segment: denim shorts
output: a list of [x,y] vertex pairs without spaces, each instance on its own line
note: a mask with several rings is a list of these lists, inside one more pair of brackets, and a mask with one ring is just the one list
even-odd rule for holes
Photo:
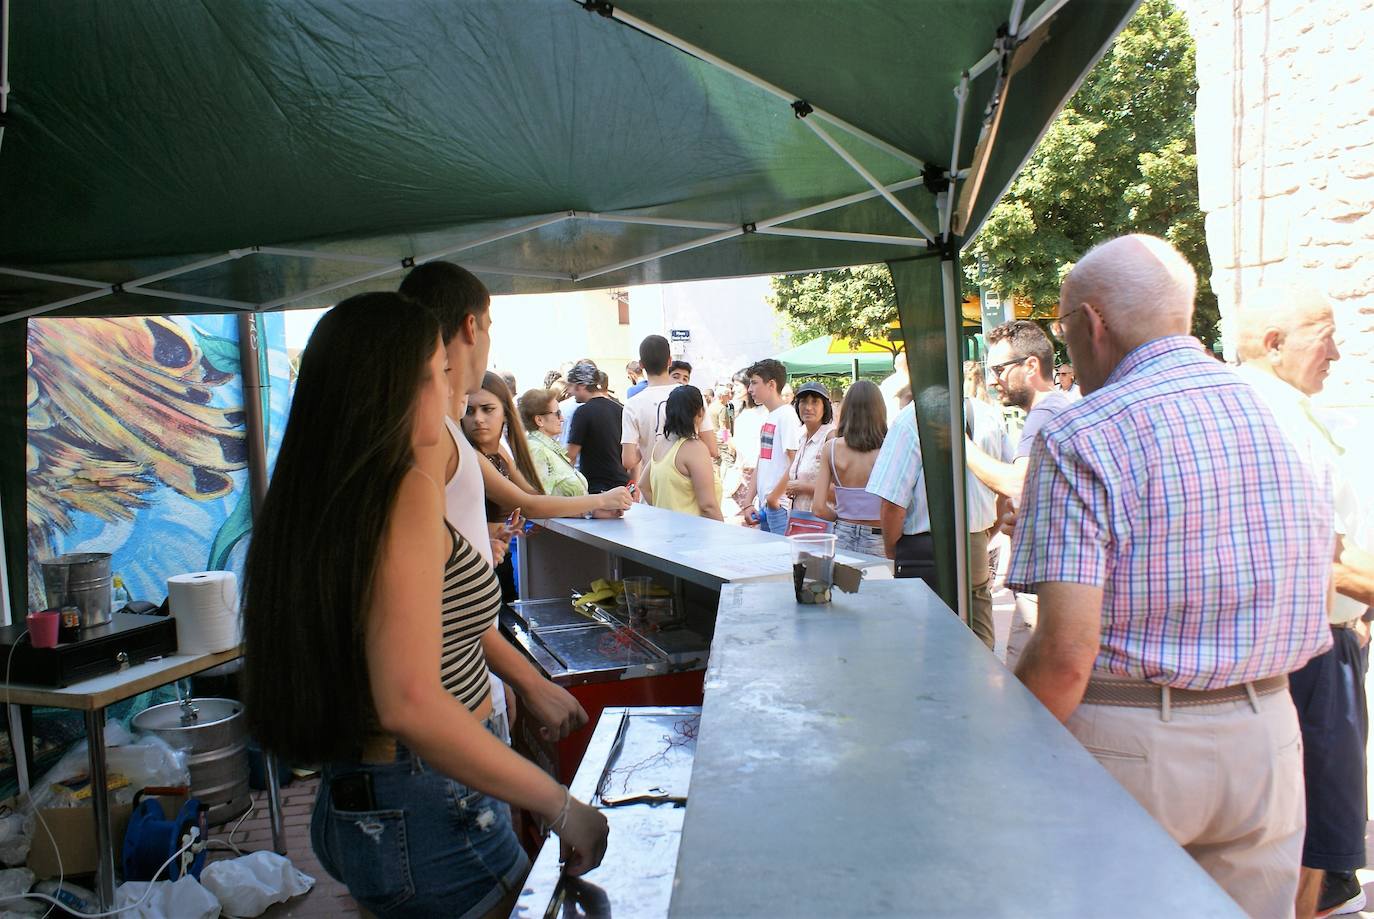
[[882,558],[886,556],[884,539],[881,528],[869,525],[840,521],[835,524],[834,533],[837,538],[837,548],[840,550],[876,556]]
[[[509,805],[443,776],[398,743],[395,763],[338,762],[325,765],[311,821],[311,842],[323,869],[347,887],[356,902],[378,917],[481,917],[521,884],[530,864],[512,829]],[[375,809],[364,811],[345,811],[334,808],[331,797],[332,782],[358,772],[370,775]]]

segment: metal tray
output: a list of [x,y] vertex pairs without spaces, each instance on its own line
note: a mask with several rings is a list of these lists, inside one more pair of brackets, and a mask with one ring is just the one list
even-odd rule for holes
[[571,599],[551,599],[531,601],[514,601],[508,605],[532,629],[566,626],[584,626],[594,621],[593,617],[579,612],[574,608]]
[[531,630],[536,640],[570,672],[592,672],[642,666],[662,662],[662,658],[629,629],[613,629],[605,625],[592,623],[574,626],[539,628]]

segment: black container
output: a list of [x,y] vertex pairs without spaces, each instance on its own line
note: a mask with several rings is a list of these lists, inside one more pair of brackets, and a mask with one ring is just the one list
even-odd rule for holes
[[78,639],[50,649],[35,649],[24,634],[25,626],[16,625],[0,628],[0,657],[12,660],[9,669],[9,682],[62,687],[144,662],[153,657],[175,654],[177,646],[175,620],[168,617],[114,614],[111,621],[105,624],[81,629]]

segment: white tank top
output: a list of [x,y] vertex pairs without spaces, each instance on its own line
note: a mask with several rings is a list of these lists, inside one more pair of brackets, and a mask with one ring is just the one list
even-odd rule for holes
[[489,565],[493,562],[485,512],[485,491],[477,453],[457,423],[446,417],[446,427],[457,448],[458,465],[454,475],[445,485],[445,516],[450,524],[479,551]]

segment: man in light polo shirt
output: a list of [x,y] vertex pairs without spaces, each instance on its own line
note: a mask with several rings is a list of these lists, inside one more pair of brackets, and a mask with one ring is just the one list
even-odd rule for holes
[[[1337,592],[1331,595],[1328,613],[1333,643],[1331,649],[1311,659],[1302,669],[1290,675],[1290,688],[1302,727],[1307,818],[1302,861],[1303,868],[1297,908],[1299,915],[1359,912],[1367,901],[1354,871],[1366,864],[1366,751],[1365,646],[1370,635],[1362,618],[1368,604]],[[1364,530],[1359,497],[1338,466],[1341,449],[1315,414],[1309,398],[1322,390],[1331,363],[1339,358],[1332,307],[1321,293],[1306,287],[1268,286],[1243,296],[1237,343],[1240,376],[1252,385],[1317,480],[1328,483],[1334,493],[1335,531],[1340,540],[1354,542]]]
[[[893,559],[896,578],[920,577],[934,590],[936,586],[934,552],[916,416],[916,400],[900,409],[887,433],[865,490],[882,498],[881,520],[887,556]],[[990,650],[995,645],[990,584],[992,575],[988,557],[989,532],[997,522],[996,494],[974,476],[971,470],[966,473],[967,516],[971,594],[971,629]],[[1011,459],[1010,445],[995,409],[979,399],[965,399],[965,433],[987,455],[1003,462]],[[944,391],[932,391],[920,400],[935,418],[943,409]]]

